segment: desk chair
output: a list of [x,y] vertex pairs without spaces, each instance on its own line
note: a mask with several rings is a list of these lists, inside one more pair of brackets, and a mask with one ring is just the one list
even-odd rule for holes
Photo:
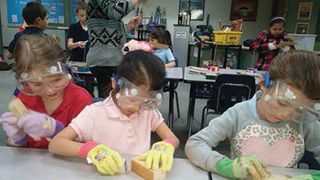
[[[180,112],[179,101],[178,94],[176,90],[178,86],[179,81],[177,80],[171,80],[173,84],[173,85],[171,88],[170,85],[167,81],[167,84],[166,82],[163,88],[163,92],[171,92],[169,91],[174,90],[174,96],[176,100],[176,106],[177,110],[178,118],[180,118]],[[175,63],[176,63],[175,67],[178,67],[178,61],[176,57],[175,60],[176,58]]]
[[309,169],[320,170],[320,165],[316,159],[315,158],[314,153],[311,152],[306,150],[303,157],[302,158],[299,162],[298,164],[298,168],[300,168],[302,163],[305,164],[307,164]]
[[204,107],[202,112],[201,129],[203,128],[207,115],[210,114],[209,109],[213,110],[217,114],[221,114],[231,107],[235,104],[249,99],[255,94],[256,87],[255,82],[255,77],[246,75],[226,74],[220,74],[217,78],[213,88],[213,94],[211,98],[207,102],[206,106]]

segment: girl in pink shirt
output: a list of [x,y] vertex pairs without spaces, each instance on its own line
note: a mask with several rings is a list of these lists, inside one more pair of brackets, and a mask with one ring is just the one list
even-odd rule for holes
[[[92,162],[100,173],[109,175],[113,175],[120,172],[124,164],[123,156],[130,157],[140,155],[141,160],[145,160],[146,167],[155,170],[169,171],[172,166],[174,150],[178,147],[179,141],[176,137],[163,121],[163,117],[156,108],[161,104],[162,96],[161,90],[163,86],[165,71],[164,65],[160,59],[151,53],[148,53],[140,50],[127,53],[123,58],[118,68],[118,76],[112,77],[112,84],[113,90],[105,100],[86,107],[70,124],[70,125],[53,138],[49,145],[49,149],[52,153],[67,156],[78,156]],[[155,143],[150,150],[151,132],[154,131],[161,137],[162,141]]]

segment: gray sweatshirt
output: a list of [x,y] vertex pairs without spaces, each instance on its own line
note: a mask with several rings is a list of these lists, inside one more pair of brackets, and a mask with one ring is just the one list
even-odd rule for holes
[[222,140],[228,139],[231,146],[231,158],[233,159],[238,156],[254,154],[261,158],[266,165],[278,167],[292,167],[296,165],[303,156],[305,149],[314,153],[318,162],[320,162],[320,123],[315,115],[306,112],[298,117],[295,121],[291,120],[283,121],[276,123],[271,123],[266,121],[260,120],[256,110],[256,101],[261,97],[261,93],[259,91],[252,99],[237,104],[218,117],[212,120],[207,127],[190,137],[186,144],[185,149],[186,154],[191,162],[207,171],[215,172],[216,163],[225,156],[214,150]]

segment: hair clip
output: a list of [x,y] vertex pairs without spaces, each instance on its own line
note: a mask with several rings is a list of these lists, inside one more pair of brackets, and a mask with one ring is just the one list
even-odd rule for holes
[[117,87],[120,83],[120,78],[117,74],[113,73],[112,76],[112,78],[115,82]]
[[285,19],[282,17],[274,17],[273,20],[272,18],[270,22],[272,22],[279,19],[285,22]]
[[264,79],[265,85],[268,89],[272,84],[272,82],[268,71],[267,71],[262,74],[262,75]]
[[28,73],[21,73],[20,76],[21,79],[25,79],[28,78]]

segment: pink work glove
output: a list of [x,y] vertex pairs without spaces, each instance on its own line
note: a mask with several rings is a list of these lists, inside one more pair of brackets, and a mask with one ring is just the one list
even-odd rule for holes
[[26,115],[19,119],[18,123],[18,127],[22,128],[26,134],[27,133],[30,136],[35,140],[40,140],[41,137],[52,137],[62,130],[65,126],[60,122],[58,121],[46,114],[33,111],[30,110],[30,113]]
[[123,49],[122,48],[123,54],[126,54],[128,52],[138,50],[142,50],[147,52],[151,52],[155,51],[153,49],[153,45],[148,42],[144,41],[141,41],[131,40],[127,43],[125,43]]
[[22,129],[17,126],[18,119],[10,112],[5,112],[7,113],[2,114],[0,118],[0,123],[10,140],[11,142],[12,140],[14,144],[19,145],[21,146],[26,144],[27,142],[27,135]]

